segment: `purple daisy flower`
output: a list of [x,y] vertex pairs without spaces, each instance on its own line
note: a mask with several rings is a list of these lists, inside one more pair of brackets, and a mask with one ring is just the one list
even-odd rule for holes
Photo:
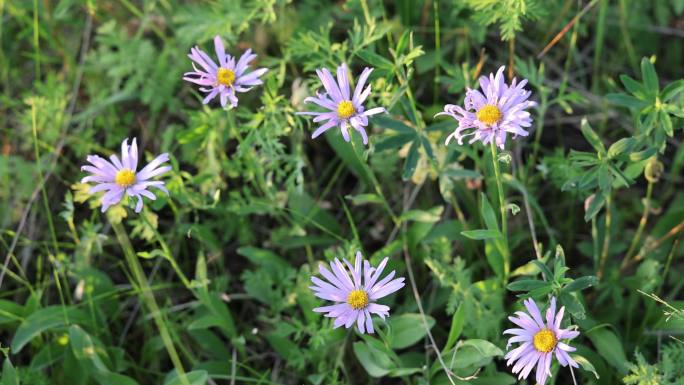
[[530,127],[532,122],[530,113],[525,110],[537,104],[527,100],[532,92],[524,89],[527,82],[526,78],[519,83],[514,78],[510,86],[505,83],[503,72],[505,67],[501,66],[495,76],[491,73],[488,78],[484,76],[480,77],[479,81],[482,92],[468,88],[464,101],[464,107],[449,104],[444,107],[444,111],[434,116],[447,115],[452,117],[458,121],[458,126],[453,133],[446,138],[446,145],[455,137],[460,145],[464,138],[473,135],[469,143],[480,141],[485,145],[494,140],[497,146],[503,150],[505,144],[507,133],[513,134],[513,138],[530,134],[523,127]]
[[81,179],[81,183],[96,182],[97,184],[89,189],[90,194],[106,190],[101,202],[101,209],[104,213],[110,206],[118,203],[125,193],[138,199],[135,210],[138,214],[143,208],[143,196],[155,201],[156,197],[148,188],[154,187],[168,193],[164,181],[153,181],[149,179],[171,170],[170,166],[158,167],[169,160],[169,155],[165,153],[158,156],[146,166],[137,173],[138,155],[137,143],[135,137],[130,148],[128,144],[128,138],[123,141],[121,147],[121,160],[115,155],[111,155],[110,162],[97,155],[88,155],[87,160],[91,165],[84,165],[81,169],[92,174]]
[[[373,323],[370,314],[376,314],[384,320],[389,314],[390,307],[374,303],[379,299],[397,291],[404,286],[404,277],[393,279],[395,272],[394,270],[382,279],[379,279],[388,261],[387,257],[382,260],[377,268],[372,267],[368,261],[363,259],[361,253],[357,251],[354,267],[344,258],[344,265],[337,258],[329,263],[330,270],[321,262],[319,266],[319,271],[327,281],[322,280],[315,276],[311,278],[314,285],[310,287],[318,298],[336,302],[336,304],[313,309],[314,312],[325,313],[326,317],[335,318],[334,329],[344,325],[347,329],[356,323],[360,333],[374,333]],[[351,279],[347,270],[351,273]]]
[[[192,48],[188,57],[195,62],[192,64],[195,71],[185,73],[183,79],[201,86],[199,90],[209,94],[203,99],[203,104],[207,104],[219,94],[221,106],[225,107],[229,99],[232,107],[237,107],[238,103],[236,92],[248,92],[252,87],[263,83],[259,78],[269,69],[263,68],[247,73],[249,63],[257,57],[249,48],[236,63],[235,58],[226,53],[221,38],[217,35],[214,39],[215,50],[219,65],[214,62],[207,54],[196,46]],[[201,69],[197,68],[196,64],[200,65]]]
[[546,324],[543,320],[539,309],[533,299],[524,300],[524,304],[529,314],[519,311],[515,313],[518,317],[508,317],[510,321],[521,327],[507,330],[502,333],[514,335],[508,340],[507,349],[513,343],[520,342],[520,345],[506,354],[507,366],[515,363],[512,369],[512,373],[520,373],[518,379],[527,378],[532,369],[536,366],[536,382],[540,385],[544,385],[547,378],[551,376],[551,364],[554,354],[559,363],[564,367],[568,365],[578,368],[578,364],[567,353],[577,350],[559,340],[572,339],[579,335],[579,331],[567,329],[560,329],[565,309],[564,305],[556,315],[556,299],[552,296],[551,304],[546,313]]
[[372,91],[370,83],[364,90],[365,84],[373,68],[364,68],[352,95],[350,88],[349,70],[344,63],[337,68],[337,82],[327,68],[316,70],[326,92],[321,94],[317,92],[317,97],[307,97],[304,102],[310,102],[328,110],[327,112],[298,112],[299,115],[315,115],[314,122],[328,121],[315,130],[312,135],[312,139],[317,137],[332,127],[338,126],[342,133],[344,140],[350,142],[350,136],[348,130],[350,125],[362,135],[364,145],[369,142],[365,128],[368,124],[368,117],[379,113],[386,112],[385,108],[379,107],[365,110],[363,104]]

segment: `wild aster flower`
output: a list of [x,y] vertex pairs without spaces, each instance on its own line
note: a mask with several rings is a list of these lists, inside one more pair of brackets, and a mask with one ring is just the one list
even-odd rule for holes
[[[354,267],[344,258],[344,265],[337,258],[329,263],[330,271],[322,262],[319,266],[319,270],[327,282],[314,276],[311,278],[314,285],[310,287],[318,298],[336,302],[336,304],[313,309],[314,312],[325,313],[326,317],[335,318],[334,329],[344,325],[347,329],[356,323],[360,333],[374,333],[371,314],[376,314],[384,320],[389,314],[390,307],[374,303],[379,299],[388,295],[404,287],[404,277],[393,279],[395,272],[394,270],[382,279],[379,279],[388,261],[387,257],[382,260],[377,268],[372,267],[368,261],[363,259],[361,253],[357,251]],[[351,273],[351,279],[347,271],[346,267]]]
[[523,302],[529,314],[519,311],[515,313],[518,317],[508,317],[510,321],[521,327],[507,330],[502,333],[514,335],[508,341],[507,349],[512,343],[521,342],[518,347],[508,352],[505,357],[508,366],[517,361],[512,369],[512,373],[520,373],[518,379],[527,378],[532,369],[536,366],[536,382],[540,385],[544,385],[547,378],[551,376],[551,363],[554,353],[559,363],[564,367],[568,365],[578,368],[578,364],[567,354],[576,350],[576,349],[560,341],[566,339],[573,339],[579,335],[578,331],[560,328],[564,313],[565,307],[561,307],[560,311],[556,314],[556,298],[552,297],[551,304],[546,313],[546,323],[544,323],[540,311],[535,302],[531,298]]
[[126,192],[129,196],[138,199],[135,210],[138,214],[143,208],[143,196],[155,201],[156,197],[148,188],[154,187],[168,193],[164,181],[153,181],[149,179],[171,170],[170,166],[158,167],[169,160],[169,155],[165,153],[158,156],[137,173],[138,155],[137,143],[134,137],[131,147],[128,146],[128,138],[123,141],[121,147],[121,160],[115,155],[111,155],[110,162],[97,155],[88,155],[87,160],[91,165],[84,165],[81,169],[92,174],[81,179],[81,183],[96,182],[97,184],[89,189],[90,194],[106,190],[101,202],[101,209],[104,213],[110,206],[118,203]]
[[[263,83],[259,78],[269,69],[263,68],[247,73],[249,63],[257,57],[249,48],[236,63],[234,57],[226,53],[221,38],[217,35],[214,39],[215,51],[218,60],[219,66],[203,51],[196,46],[192,49],[188,57],[195,62],[192,64],[195,71],[185,73],[183,79],[201,86],[199,90],[209,94],[203,99],[203,104],[207,104],[219,94],[221,107],[226,107],[228,99],[233,107],[237,107],[238,103],[236,92],[248,92],[252,87]],[[194,64],[200,65],[201,70]]]
[[344,63],[337,68],[337,80],[335,80],[329,70],[325,68],[316,71],[326,92],[321,94],[317,92],[317,97],[307,97],[304,102],[311,102],[329,111],[325,112],[298,112],[299,115],[315,115],[314,122],[328,121],[314,131],[312,139],[317,137],[332,127],[338,126],[342,133],[344,140],[350,142],[350,137],[348,130],[350,125],[361,134],[364,144],[369,143],[365,128],[368,124],[368,117],[379,113],[386,112],[385,108],[381,107],[364,110],[364,103],[371,91],[371,85],[363,88],[373,68],[364,68],[352,95],[350,91],[350,83],[348,67]]
[[523,127],[531,127],[532,119],[526,109],[535,105],[534,101],[527,101],[532,92],[523,88],[527,83],[526,78],[519,83],[514,78],[510,86],[505,83],[503,73],[505,67],[501,66],[495,76],[490,73],[489,78],[482,76],[479,80],[482,92],[468,88],[464,101],[464,107],[449,104],[444,107],[444,111],[435,116],[446,115],[450,116],[458,121],[458,126],[453,133],[446,138],[446,145],[455,137],[460,145],[465,137],[473,136],[468,143],[480,141],[484,144],[489,144],[493,139],[498,147],[504,149],[507,133],[513,134],[513,138],[530,134]]

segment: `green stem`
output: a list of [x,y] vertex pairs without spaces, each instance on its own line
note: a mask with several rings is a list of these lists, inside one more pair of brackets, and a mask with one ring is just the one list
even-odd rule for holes
[[[507,218],[505,201],[501,175],[499,167],[499,162],[497,158],[497,150],[495,142],[493,138],[490,144],[490,148],[498,193],[498,194],[501,217],[501,229],[506,247],[506,251],[508,249]],[[510,251],[503,257],[505,258],[504,273],[504,280],[507,280],[508,275],[510,268]]]
[[124,252],[128,265],[132,272],[135,280],[134,286],[137,285],[142,295],[142,299],[150,312],[159,331],[163,342],[171,360],[181,380],[184,385],[190,385],[179,356],[175,348],[169,331],[163,318],[162,314],[153,294],[150,286],[145,275],[124,227],[121,222],[109,220],[118,240]]
[[501,223],[502,233],[507,243],[507,229],[506,210],[503,186],[497,156],[497,151],[494,139],[490,142],[490,146],[496,182],[498,193],[499,203],[501,215]]
[[650,213],[651,200],[653,188],[653,183],[650,181],[648,181],[646,196],[644,200],[644,209],[641,217],[640,222],[634,237],[623,260],[622,265],[626,265],[633,255],[639,242],[641,238]]

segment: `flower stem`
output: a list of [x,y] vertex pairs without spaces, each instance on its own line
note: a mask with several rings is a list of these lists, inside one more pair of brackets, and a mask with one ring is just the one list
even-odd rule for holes
[[169,331],[164,320],[161,312],[152,292],[152,291],[124,227],[121,222],[109,220],[118,240],[124,252],[127,263],[133,274],[135,281],[133,286],[137,286],[142,294],[142,299],[150,312],[159,331],[165,347],[183,385],[190,385],[179,356],[175,348]]
[[497,155],[497,150],[494,139],[490,143],[492,159],[496,182],[498,193],[499,203],[501,215],[501,225],[502,233],[507,244],[508,243],[507,228],[506,210],[504,194],[501,175],[498,162]]
[[497,154],[497,149],[494,138],[490,143],[490,148],[498,193],[501,218],[501,231],[504,239],[505,247],[505,255],[503,256],[504,262],[504,284],[507,282],[510,269],[510,253],[508,249],[507,219],[504,192]]

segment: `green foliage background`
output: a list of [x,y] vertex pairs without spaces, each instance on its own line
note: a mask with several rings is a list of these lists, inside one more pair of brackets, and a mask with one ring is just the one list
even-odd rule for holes
[[[369,384],[516,384],[505,363],[507,315],[521,308],[521,298],[532,296],[543,306],[555,295],[582,334],[572,342],[582,367],[573,374],[581,384],[684,384],[683,289],[684,177],[683,117],[684,1],[436,0],[357,1],[279,0],[156,1],[0,0],[0,255],[5,264],[0,281],[0,342],[3,346],[1,384]],[[456,122],[432,117],[447,103],[461,104],[466,87],[477,87],[477,78],[501,66],[529,82],[537,106],[531,136],[510,142],[496,160],[485,146],[443,145]],[[382,302],[393,307],[388,323],[376,319],[376,336],[332,327],[330,320],[310,311],[321,303],[308,288],[319,261],[352,256],[358,249],[375,264],[388,255],[391,267],[411,283]],[[161,152],[170,152],[174,171],[164,176],[171,194],[150,202],[138,216],[124,203],[103,214],[80,180],[86,155],[115,153],[124,137],[137,137],[146,161]],[[357,135],[347,144],[336,129],[313,141],[311,120],[293,114],[305,108],[302,100],[320,86],[313,70],[322,67],[334,68],[343,61],[358,75],[364,66],[373,66],[371,106],[386,106],[390,114],[370,120],[370,146],[364,147]],[[226,111],[214,104],[203,106],[197,88],[180,79],[192,67],[186,55],[194,44],[211,51],[213,36],[220,35],[232,55],[251,47],[259,56],[257,65],[270,68],[263,85],[240,97],[239,108]],[[508,219],[507,237],[503,237],[492,160],[501,166]],[[551,384],[572,383],[570,371],[555,364]]]

